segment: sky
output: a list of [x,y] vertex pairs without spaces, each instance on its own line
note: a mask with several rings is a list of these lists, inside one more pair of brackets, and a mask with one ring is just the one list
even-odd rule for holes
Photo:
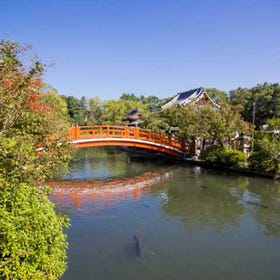
[[103,100],[119,98],[122,93],[132,93],[146,96],[155,95],[161,98],[170,97],[177,93],[198,87],[215,88],[227,91],[240,87],[251,87],[264,82],[280,82],[280,0],[133,0],[0,0],[0,38],[18,41],[22,44],[31,44],[34,51],[42,61],[50,66],[44,76],[44,80],[58,90],[60,94],[70,95],[79,98],[83,96],[89,98],[99,96]]

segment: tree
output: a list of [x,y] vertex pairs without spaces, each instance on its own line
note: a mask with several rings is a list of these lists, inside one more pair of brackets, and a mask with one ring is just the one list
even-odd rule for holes
[[86,125],[87,120],[88,116],[88,101],[85,96],[82,96],[80,100],[81,114],[81,121],[80,125]]
[[145,109],[149,111],[158,111],[163,103],[162,102],[157,96],[147,96],[142,95],[139,97],[138,98],[135,94],[131,94],[123,93],[120,98],[120,100],[129,101],[131,101],[137,103],[139,102],[140,104],[145,105]]
[[[47,190],[38,188],[35,183],[38,180],[43,180],[51,177],[61,164],[65,166],[70,157],[70,147],[65,140],[65,133],[63,121],[54,120],[60,116],[53,103],[54,99],[59,100],[54,94],[46,95],[42,94],[42,77],[44,66],[41,62],[36,61],[30,65],[24,65],[23,61],[29,61],[23,57],[27,54],[27,49],[12,41],[1,41],[0,46],[0,234],[0,279],[57,279],[65,269],[65,261],[67,244],[63,230],[67,224],[67,220],[55,213],[53,205],[48,201]],[[38,155],[38,148],[42,149]]]
[[135,94],[131,94],[123,93],[120,97],[119,99],[122,100],[127,101],[131,101],[138,102],[139,100],[139,99]]
[[211,140],[212,142],[217,141],[221,143],[229,143],[231,138],[233,138],[237,131],[249,132],[250,130],[248,124],[241,119],[238,106],[231,106],[225,103],[219,110],[210,105],[199,107],[194,104],[186,107],[175,107],[162,111],[151,117],[148,122],[149,128],[153,128],[157,125],[164,129],[165,129],[171,126],[176,126],[180,128],[179,137],[186,139],[201,138]]
[[42,100],[51,110],[53,119],[52,122],[55,122],[55,127],[59,127],[60,130],[66,130],[69,126],[69,120],[66,101],[60,96],[58,94],[57,90],[48,85],[44,85],[42,89],[43,93],[42,96]]
[[103,110],[101,101],[99,97],[94,97],[96,98],[91,98],[89,99],[88,116],[87,124],[90,125],[102,124],[100,122],[100,119],[102,115],[102,110]]
[[128,114],[131,110],[138,108],[144,115],[147,111],[147,106],[138,101],[128,100],[118,99],[120,100],[106,100],[103,104],[103,109],[102,116],[101,120],[103,124],[122,125],[126,124],[126,122],[122,120],[124,116]]
[[[55,107],[45,102],[41,92],[42,83],[40,77],[42,75],[43,65],[38,62],[26,69],[18,58],[22,51],[18,43],[8,41],[0,43],[0,59],[1,63],[0,74],[0,173],[10,180],[29,182],[40,179],[41,180],[51,176],[60,164],[65,164],[69,158],[69,146],[63,140],[65,131],[65,127],[61,126],[56,117]],[[38,144],[43,149],[40,157],[36,157]]]
[[83,125],[85,120],[84,111],[84,109],[79,99],[76,98],[72,96],[62,96],[62,98],[66,101],[67,105],[67,109],[70,121],[71,124],[76,125]]
[[249,158],[249,164],[252,169],[256,169],[263,172],[268,172],[273,173],[279,176],[280,172],[280,135],[279,131],[280,127],[280,118],[274,118],[267,121],[267,126],[265,131],[257,132],[256,137],[256,141],[254,154]]
[[207,93],[211,99],[215,101],[217,104],[222,105],[226,103],[227,103],[227,93],[223,91],[216,88],[208,88],[206,89]]
[[147,107],[148,111],[153,112],[159,111],[161,107],[162,103],[162,101],[156,96],[150,96],[146,97],[142,95],[141,95],[139,99],[140,102],[147,105]]
[[254,117],[255,125],[258,127],[265,124],[267,120],[276,117],[280,117],[280,85],[277,83],[271,84],[267,83],[263,83],[249,89],[245,88],[239,88],[235,90],[230,91],[230,96],[229,96],[231,104],[236,105],[242,105],[243,108],[242,115],[245,120],[249,122],[253,122]]

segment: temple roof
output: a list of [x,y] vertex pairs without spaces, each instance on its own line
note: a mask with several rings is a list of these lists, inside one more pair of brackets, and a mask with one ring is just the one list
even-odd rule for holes
[[185,106],[190,104],[195,103],[202,99],[204,97],[210,101],[215,107],[220,108],[220,107],[215,101],[211,99],[204,88],[200,87],[201,88],[194,89],[187,91],[179,93],[170,101],[162,106],[162,110],[164,110],[170,108],[174,106]]

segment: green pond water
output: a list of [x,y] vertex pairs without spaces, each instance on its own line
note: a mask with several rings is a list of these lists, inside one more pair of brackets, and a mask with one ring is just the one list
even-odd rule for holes
[[[86,180],[104,180],[104,189],[100,188],[97,192],[74,190],[54,193],[51,197],[58,210],[67,213],[71,220],[71,227],[67,229],[69,245],[68,254],[68,269],[61,279],[112,279],[116,280],[135,279],[249,279],[280,279],[280,191],[279,184],[269,179],[239,175],[218,170],[212,170],[190,165],[182,165],[160,159],[152,159],[143,154],[137,155],[124,150],[109,148],[87,148],[78,151],[71,165],[71,172],[65,175],[65,179]],[[158,173],[158,180],[146,187],[131,184],[114,190],[106,187],[106,180],[111,179],[118,181],[123,178],[140,176],[147,172]],[[142,257],[138,257],[134,235],[138,238],[142,252]]]

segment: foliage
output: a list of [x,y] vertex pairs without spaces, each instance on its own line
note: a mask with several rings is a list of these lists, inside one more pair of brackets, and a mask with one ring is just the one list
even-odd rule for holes
[[[64,103],[55,92],[44,93],[41,77],[43,73],[44,65],[37,61],[28,65],[24,65],[25,57],[27,49],[20,46],[17,42],[3,41],[0,44],[0,175],[0,279],[57,279],[65,269],[65,251],[67,244],[63,230],[67,224],[67,220],[54,212],[53,206],[48,200],[47,193],[33,186],[35,180],[43,180],[51,177],[60,165],[66,165],[70,157],[70,147],[65,140],[65,129],[66,125]],[[43,149],[38,153],[38,148]],[[62,108],[57,107],[62,104]]]
[[68,118],[71,124],[80,125],[95,125],[104,124],[119,125],[123,125],[128,124],[122,120],[131,110],[136,109],[140,109],[144,116],[145,119],[148,114],[153,111],[158,111],[162,102],[158,97],[154,96],[150,96],[146,97],[142,95],[139,97],[134,94],[123,93],[118,100],[107,100],[102,103],[100,97],[96,96],[88,100],[84,97],[78,99],[72,96],[60,96],[67,104],[67,110]]
[[268,152],[263,150],[258,150],[260,151],[256,151],[249,157],[248,162],[248,164],[251,169],[256,170],[263,172],[270,172],[274,173],[279,169],[278,165],[279,163],[271,158]]
[[11,137],[0,137],[0,172],[7,180],[17,182],[26,182],[30,183],[36,180],[44,180],[52,177],[57,170],[65,168],[70,157],[69,152],[70,148],[68,144],[64,142],[60,142],[61,138],[55,138],[49,139],[40,137],[42,145],[37,147],[44,147],[44,150],[40,152],[40,157],[36,149],[36,144],[32,135],[22,133],[22,134],[19,133]]
[[226,166],[235,167],[246,167],[247,165],[247,157],[243,152],[226,148],[225,155],[225,164]]
[[138,98],[135,94],[131,94],[123,93],[120,98],[122,100],[126,101],[130,101],[139,102],[147,106],[148,111],[154,111],[159,109],[162,104],[162,101],[156,96],[147,96],[147,97],[142,95],[139,97]]
[[61,96],[65,101],[67,105],[67,109],[69,118],[71,124],[76,125],[84,125],[85,123],[86,112],[85,109],[84,104],[82,104],[82,101],[72,96]]
[[[60,120],[60,114],[56,111],[57,107],[53,104],[61,99],[54,94],[41,94],[42,83],[41,78],[43,71],[43,65],[38,62],[26,69],[18,57],[22,55],[20,46],[16,42],[3,42],[0,46],[0,58],[1,63],[0,74],[0,172],[7,179],[19,182],[31,182],[32,180],[43,179],[52,175],[59,165],[65,165],[69,159],[70,146],[63,142],[65,127],[65,120]],[[38,147],[45,149],[41,152],[41,157],[36,156]]]
[[214,145],[214,146],[209,147],[204,150],[201,151],[200,155],[200,159],[202,159],[206,161],[208,163],[216,163],[221,164],[221,162],[220,161],[224,154],[225,150],[226,149],[222,146],[218,145]]
[[146,112],[146,113],[143,117],[143,127],[144,127],[158,133],[163,131],[169,127],[170,126],[169,121],[168,119],[163,116],[162,112]]
[[249,159],[249,165],[252,169],[256,169],[262,171],[268,172],[272,172],[276,174],[280,174],[280,137],[279,133],[280,123],[280,118],[274,118],[267,121],[266,130],[257,132],[256,137],[255,150],[253,155]]
[[138,102],[139,100],[139,99],[135,94],[131,94],[123,93],[120,97],[119,99],[122,100],[127,101],[131,101]]
[[242,167],[246,166],[247,160],[247,158],[245,154],[239,151],[234,150],[221,146],[216,145],[209,147],[206,149],[201,151],[200,158],[204,160],[208,163],[214,164],[222,166],[233,167]]
[[43,103],[47,105],[50,109],[51,110],[52,124],[53,125],[60,130],[67,130],[69,126],[69,120],[66,101],[60,96],[58,94],[57,90],[48,85],[44,84],[42,90],[42,94],[41,98]]
[[280,83],[269,84],[271,83],[263,83],[251,88],[239,88],[235,90],[230,91],[230,98],[231,104],[235,105],[240,104],[243,108],[242,115],[245,120],[249,122],[253,122],[253,117],[254,107],[255,105],[255,122],[256,126],[260,126],[266,123],[268,119],[280,117]]
[[210,98],[215,102],[220,105],[226,104],[227,102],[227,93],[223,91],[216,88],[207,88],[206,91]]
[[139,101],[146,105],[149,112],[155,112],[160,111],[161,107],[162,104],[163,106],[163,101],[156,96],[150,96],[144,97],[146,96],[141,95],[139,99]]
[[147,112],[147,106],[138,101],[130,100],[126,100],[120,99],[118,100],[108,100],[103,103],[103,110],[101,119],[102,123],[102,124],[123,125],[128,123],[125,121],[123,121],[123,117],[127,115],[130,111],[137,108],[144,114]]
[[102,124],[100,121],[102,114],[102,106],[101,101],[99,97],[94,97],[96,98],[91,98],[89,99],[88,114],[87,125],[91,125]]
[[22,183],[15,187],[12,185],[6,185],[2,182],[1,187],[0,206],[0,230],[1,234],[0,241],[0,279],[56,279],[61,276],[66,267],[65,261],[66,257],[65,251],[67,244],[65,241],[65,236],[61,229],[68,225],[67,219],[55,213],[53,204],[48,199],[48,193],[46,189],[39,189],[36,187]]
[[150,117],[149,121],[146,122],[149,128],[161,127],[165,129],[171,126],[178,126],[180,130],[179,136],[185,139],[202,138],[213,141],[217,141],[221,143],[227,143],[233,138],[237,130],[245,132],[249,132],[250,128],[248,124],[242,120],[239,111],[240,108],[224,104],[219,110],[210,105],[207,105],[200,107],[194,105],[190,105],[186,107],[174,107],[160,112]]

